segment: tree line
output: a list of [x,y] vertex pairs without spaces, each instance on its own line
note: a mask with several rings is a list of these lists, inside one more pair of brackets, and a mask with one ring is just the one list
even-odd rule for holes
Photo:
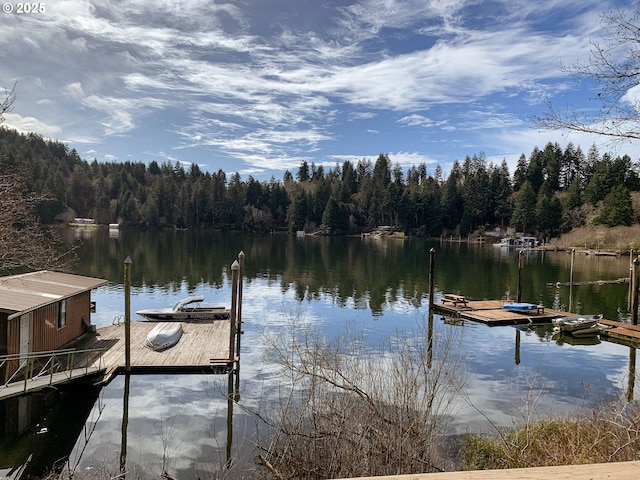
[[508,227],[547,238],[593,222],[608,225],[630,225],[639,219],[632,203],[635,193],[640,191],[639,165],[627,156],[600,155],[594,144],[585,155],[580,147],[569,144],[563,149],[556,143],[549,143],[542,149],[535,147],[528,158],[522,153],[512,176],[505,160],[496,165],[480,153],[454,162],[447,178],[439,165],[429,172],[425,163],[404,170],[384,153],[374,160],[347,161],[329,168],[303,161],[295,172],[286,171],[282,180],[258,181],[250,176],[244,181],[239,173],[207,172],[194,163],[187,170],[179,163],[103,162],[83,160],[76,151],[59,142],[46,140],[35,134],[23,134],[4,128],[0,132],[0,174],[20,174],[27,192],[37,192],[42,197],[34,210],[41,224],[54,224],[76,216],[95,218],[98,223],[118,223],[131,226],[185,228],[217,228],[264,232],[273,230],[312,231],[320,228],[331,234],[357,233],[385,225],[407,234],[429,236],[466,235],[498,226]]

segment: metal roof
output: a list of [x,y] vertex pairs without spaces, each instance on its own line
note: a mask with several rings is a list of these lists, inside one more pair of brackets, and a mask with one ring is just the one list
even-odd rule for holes
[[11,276],[0,277],[0,311],[10,314],[10,319],[41,307],[95,288],[106,284],[107,280],[46,270]]

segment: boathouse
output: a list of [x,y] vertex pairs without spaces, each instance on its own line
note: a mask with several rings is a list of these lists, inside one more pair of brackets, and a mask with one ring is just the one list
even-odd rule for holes
[[[39,271],[17,275],[0,277],[0,357],[15,355],[26,356],[32,353],[56,350],[93,328],[91,322],[91,312],[95,307],[91,300],[91,290],[107,283],[106,280],[52,271]],[[11,362],[2,362],[0,369],[0,380],[9,377],[19,369],[20,363],[16,360]]]

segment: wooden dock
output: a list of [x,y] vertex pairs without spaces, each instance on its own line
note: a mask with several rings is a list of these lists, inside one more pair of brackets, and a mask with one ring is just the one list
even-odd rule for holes
[[635,347],[640,346],[640,326],[609,320],[602,320],[597,323],[611,328],[604,329],[600,334],[600,336],[605,338],[609,341]]
[[[576,315],[575,313],[560,311],[543,307],[534,312],[522,313],[509,311],[502,308],[505,301],[501,300],[489,300],[475,301],[467,299],[465,303],[455,303],[450,301],[436,302],[432,305],[436,311],[451,319],[455,322],[462,320],[468,320],[492,326],[511,325],[543,324],[549,323],[556,318]],[[608,328],[600,332],[600,337],[609,341],[635,347],[640,347],[640,326],[621,322],[603,319],[597,323]]]
[[[142,321],[133,321],[130,325],[130,363],[131,373],[213,373],[229,370],[236,358],[230,359],[231,320],[181,322],[184,332],[178,343],[172,347],[162,351],[155,351],[144,346],[145,339],[150,330],[156,326],[158,322]],[[89,334],[82,336],[71,346],[83,350],[91,349],[106,350],[102,357],[101,362],[105,368],[104,382],[108,382],[113,375],[124,372],[125,368],[125,324],[121,323],[98,329],[95,335]]]
[[552,319],[571,315],[570,313],[543,307],[531,312],[522,313],[505,310],[501,307],[505,302],[501,300],[467,300],[465,304],[446,302],[435,302],[433,306],[438,312],[455,319],[469,320],[494,326],[503,325],[517,325],[539,323],[550,323]]
[[[162,351],[155,351],[144,346],[145,339],[150,330],[156,326],[158,322],[142,321],[134,321],[130,323],[130,370],[131,374],[144,373],[172,373],[176,374],[193,373],[228,373],[239,359],[237,351],[230,354],[231,345],[235,345],[236,339],[231,336],[231,320],[221,320],[182,322],[183,333],[178,343],[172,347]],[[125,324],[121,323],[100,328],[94,333],[86,333],[57,352],[51,352],[51,357],[40,374],[31,376],[0,386],[0,399],[6,398],[77,380],[86,377],[98,384],[106,384],[117,374],[125,372]]]

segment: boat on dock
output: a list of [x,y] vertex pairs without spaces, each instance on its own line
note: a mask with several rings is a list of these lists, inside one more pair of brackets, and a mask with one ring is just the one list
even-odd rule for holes
[[147,335],[144,344],[147,347],[155,351],[160,351],[165,350],[177,344],[181,337],[183,332],[182,325],[176,322],[163,322],[157,324]]
[[591,315],[587,316],[583,315],[577,315],[566,317],[557,318],[552,321],[554,327],[554,331],[569,333],[573,335],[590,335],[600,333],[601,329],[598,325],[598,322],[603,319],[602,313],[597,315]]
[[151,321],[182,321],[225,320],[230,319],[230,311],[224,307],[204,306],[201,305],[204,300],[204,296],[190,296],[178,302],[172,307],[165,308],[147,309],[137,311],[136,314],[145,318]]

